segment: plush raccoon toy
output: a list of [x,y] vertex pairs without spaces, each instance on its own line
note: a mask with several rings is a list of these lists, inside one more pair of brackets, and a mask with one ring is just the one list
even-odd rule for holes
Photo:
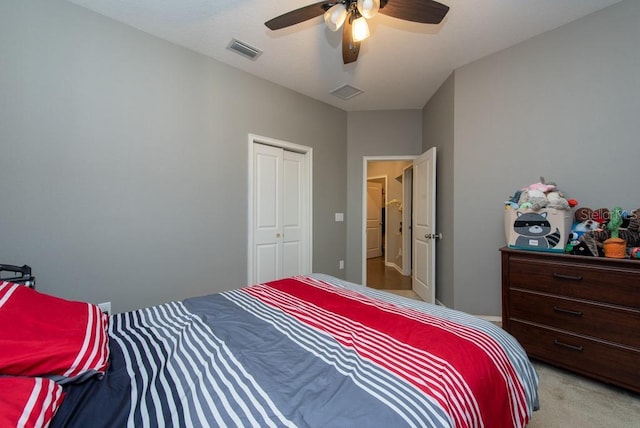
[[517,218],[514,224],[514,230],[519,236],[516,238],[515,245],[519,247],[527,247],[543,249],[549,249],[555,247],[560,240],[561,234],[558,228],[552,234],[550,222],[547,219],[547,212],[537,213],[531,212],[525,213],[517,212]]

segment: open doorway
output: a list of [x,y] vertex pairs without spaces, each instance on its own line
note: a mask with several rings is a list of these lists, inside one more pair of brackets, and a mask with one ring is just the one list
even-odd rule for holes
[[[387,176],[388,187],[385,194],[386,224],[385,256],[384,261],[385,267],[392,267],[399,272],[397,277],[384,284],[384,289],[391,290],[402,285],[404,277],[410,279],[411,291],[425,301],[435,304],[436,287],[435,276],[436,256],[435,241],[443,236],[436,232],[436,148],[432,148],[418,156],[363,157],[363,198],[362,257],[362,272],[363,284],[367,286],[373,285],[367,271],[367,242],[365,221],[367,214],[367,181],[369,174]],[[386,162],[398,162],[395,169],[385,173],[375,170]],[[401,200],[394,196],[390,185],[398,181],[398,190]],[[397,213],[398,222],[394,224],[389,213]],[[389,208],[395,204],[399,213]],[[410,262],[410,269],[404,264]],[[401,260],[402,268],[396,261]],[[408,201],[408,194],[412,195]],[[411,254],[407,256],[409,249]],[[409,181],[413,184],[408,186]]]
[[363,283],[369,287],[388,290],[411,290],[411,240],[409,236],[411,232],[411,178],[407,181],[405,177],[410,174],[414,157],[410,156],[396,156],[392,157],[384,157],[366,158],[364,173],[366,184],[366,194],[363,201],[365,230],[364,237]]

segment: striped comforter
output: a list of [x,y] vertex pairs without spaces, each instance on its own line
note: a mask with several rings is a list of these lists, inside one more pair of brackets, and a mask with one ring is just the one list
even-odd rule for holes
[[53,426],[144,426],[367,427],[524,427],[537,405],[537,377],[523,350],[511,336],[486,321],[455,311],[383,293],[321,275],[296,277],[111,316],[110,333],[113,361],[104,379],[70,388]]

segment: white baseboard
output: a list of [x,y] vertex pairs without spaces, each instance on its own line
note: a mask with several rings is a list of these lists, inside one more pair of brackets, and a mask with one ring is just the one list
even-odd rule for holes
[[404,276],[404,275],[401,268],[395,263],[393,262],[386,262],[385,260],[385,266],[394,268],[397,272]]

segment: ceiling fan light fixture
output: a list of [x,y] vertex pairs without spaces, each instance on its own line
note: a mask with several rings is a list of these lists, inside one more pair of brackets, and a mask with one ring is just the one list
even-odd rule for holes
[[378,13],[380,6],[380,0],[357,0],[357,8],[360,14],[367,19],[371,19]]
[[290,11],[265,22],[265,26],[271,30],[277,30],[304,22],[313,19],[322,15],[328,28],[335,32],[342,27],[342,55],[344,64],[349,64],[355,62],[359,56],[361,42],[371,35],[366,21],[379,13],[402,20],[427,24],[440,24],[448,12],[449,7],[434,0],[323,0]]
[[359,17],[352,22],[352,38],[354,42],[360,42],[366,39],[370,36],[370,31],[366,19],[363,17]]
[[337,31],[343,24],[347,17],[347,12],[346,8],[343,4],[339,3],[333,6],[327,10],[324,14],[324,19],[327,26],[331,31]]

